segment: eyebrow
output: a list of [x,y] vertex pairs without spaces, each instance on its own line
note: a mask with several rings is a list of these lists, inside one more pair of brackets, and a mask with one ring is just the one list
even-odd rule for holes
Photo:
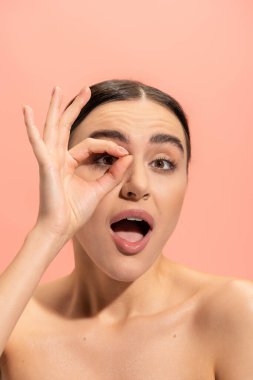
[[[180,151],[183,156],[184,154],[184,150],[183,145],[181,141],[178,137],[175,136],[170,134],[161,133],[159,134],[155,134],[150,137],[149,142],[149,143],[154,144],[160,144],[169,143],[177,147]],[[125,135],[117,130],[113,130],[103,129],[104,130],[99,130],[92,132],[89,136],[89,137],[98,139],[103,138],[107,138],[116,139],[127,144],[129,144],[129,138]]]

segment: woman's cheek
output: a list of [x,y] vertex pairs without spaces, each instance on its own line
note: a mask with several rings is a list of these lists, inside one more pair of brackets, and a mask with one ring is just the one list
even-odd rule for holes
[[156,197],[156,204],[160,206],[158,206],[165,219],[168,218],[172,221],[173,219],[178,220],[182,207],[184,201],[187,184],[186,180],[180,180],[182,181],[171,182],[165,186],[159,186],[159,190],[156,190],[155,199]]

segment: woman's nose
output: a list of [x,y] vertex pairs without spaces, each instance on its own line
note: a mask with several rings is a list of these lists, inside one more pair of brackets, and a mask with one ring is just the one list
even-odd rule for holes
[[136,201],[143,199],[148,199],[150,195],[149,182],[147,173],[143,163],[132,162],[126,173],[126,178],[122,186],[121,190],[121,194],[124,198],[129,199]]

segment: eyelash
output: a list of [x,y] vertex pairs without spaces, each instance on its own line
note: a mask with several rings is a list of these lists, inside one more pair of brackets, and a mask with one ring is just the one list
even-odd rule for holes
[[[167,158],[163,157],[159,157],[154,160],[151,162],[158,161],[164,161],[168,164],[169,164],[171,168],[170,169],[156,168],[157,170],[165,172],[167,174],[174,172],[177,167],[176,161],[172,160],[168,160]],[[91,159],[91,165],[92,165],[99,169],[100,168],[110,165],[111,164],[100,164],[98,161],[102,158],[106,157],[110,157],[115,158],[114,156],[107,154],[95,154]]]

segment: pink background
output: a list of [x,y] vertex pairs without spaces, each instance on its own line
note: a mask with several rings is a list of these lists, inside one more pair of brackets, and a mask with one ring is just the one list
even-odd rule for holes
[[[28,104],[33,107],[37,124],[42,131],[52,89],[57,84],[63,88],[65,106],[83,85],[114,78],[137,79],[166,91],[179,100],[188,114],[192,140],[192,159],[188,189],[179,222],[165,249],[166,255],[173,260],[205,272],[249,279],[253,278],[252,208],[253,204],[253,129],[252,125],[253,45],[253,3],[249,0],[164,0],[148,1],[144,0],[70,1],[55,0],[33,1],[24,0],[18,1],[2,2],[0,12],[1,34],[1,103],[0,176],[1,180],[0,215],[1,241],[0,270],[4,270],[20,248],[27,233],[35,222],[38,208],[38,166],[27,137],[22,112],[22,104]],[[70,272],[74,266],[71,241],[62,250],[43,275],[42,282],[46,282]]]

